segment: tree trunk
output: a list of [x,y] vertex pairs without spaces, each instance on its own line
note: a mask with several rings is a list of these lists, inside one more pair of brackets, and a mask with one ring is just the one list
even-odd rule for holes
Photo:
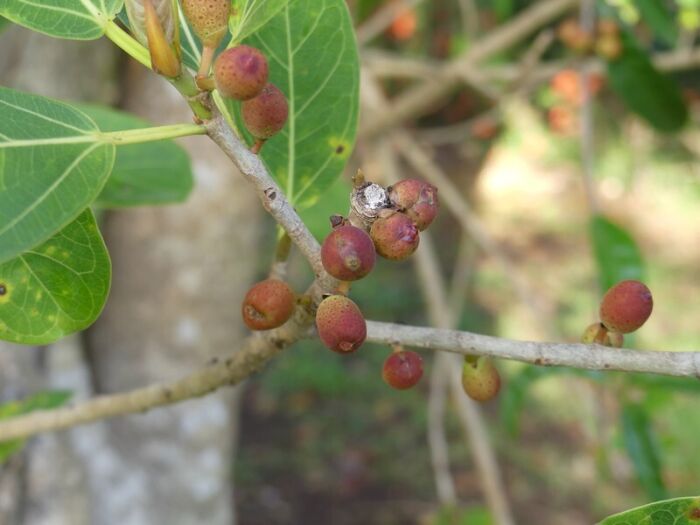
[[[205,137],[183,141],[192,156],[197,186],[187,203],[171,207],[138,209],[107,213],[103,229],[113,262],[113,286],[104,315],[84,338],[74,337],[45,350],[9,345],[0,346],[0,400],[17,399],[37,390],[68,387],[79,398],[102,392],[114,392],[178,377],[205,363],[211,357],[234,351],[243,334],[238,305],[256,272],[255,248],[259,237],[261,212],[253,193],[239,180],[234,168]],[[11,525],[135,525],[208,523],[228,525],[233,522],[232,487],[231,478],[236,420],[234,391],[227,391],[172,407],[39,437],[0,469],[0,523]],[[165,84],[139,66],[131,64],[121,79],[118,55],[108,41],[74,42],[55,40],[11,26],[0,37],[0,75],[3,84],[56,98],[112,103],[118,98],[125,106],[158,124],[191,120],[184,102]],[[90,363],[84,359],[83,342],[88,344]]]

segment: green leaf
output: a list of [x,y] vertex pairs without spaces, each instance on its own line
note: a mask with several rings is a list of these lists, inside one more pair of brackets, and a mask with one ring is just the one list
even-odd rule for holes
[[103,309],[109,290],[111,275],[111,265],[108,254],[92,213],[88,208],[74,221],[43,244],[22,254],[18,257],[0,265],[0,282],[2,286],[0,298],[0,339],[18,343],[35,345],[51,343],[69,334],[83,329],[93,323]]
[[657,37],[669,46],[674,46],[678,36],[674,13],[663,0],[637,0],[635,4],[644,20],[649,26]]
[[601,521],[598,525],[697,525],[700,521],[700,497],[682,497],[663,501],[659,501],[616,514]]
[[635,241],[628,232],[601,215],[594,215],[591,221],[591,233],[595,258],[599,270],[600,288],[605,291],[620,281],[628,279],[644,280],[644,264],[641,253]]
[[[357,126],[359,93],[359,67],[357,47],[345,0],[293,0],[245,43],[261,49],[269,59],[271,81],[285,93],[289,100],[289,119],[285,128],[266,143],[261,152],[262,159],[294,205],[300,208],[311,206],[343,171],[354,144]],[[240,116],[240,103],[227,100],[227,109],[233,114],[239,130],[245,129]],[[244,131],[245,139],[252,145],[252,137]]]
[[627,452],[633,463],[638,479],[650,498],[657,499],[664,499],[667,495],[661,472],[662,468],[660,459],[657,450],[649,416],[644,408],[640,405],[628,403],[624,405],[621,416],[621,420],[624,444]]
[[240,42],[244,39],[252,34],[264,25],[286,5],[291,0],[233,0],[233,6],[232,15],[229,21],[229,25],[232,36],[232,44]]
[[99,131],[95,123],[80,111],[61,102],[0,87],[0,202],[0,264],[46,240],[71,222],[97,197],[108,177],[114,161],[115,146],[99,139]]
[[683,128],[688,120],[688,111],[678,87],[671,78],[657,70],[650,61],[646,53],[639,48],[633,38],[624,32],[621,36],[623,43],[623,54],[616,60],[609,62],[608,67],[610,86],[625,103],[631,111],[637,114],[644,119],[657,130],[663,132],[675,132]]
[[[120,146],[117,150],[113,169],[102,191],[94,204],[100,207],[122,207],[165,204],[181,202],[187,198],[193,187],[193,179],[189,157],[183,148],[171,141],[153,142]],[[82,105],[78,107],[95,122],[101,131],[105,132],[150,127],[150,123],[134,116],[105,107]]]
[[[8,402],[0,405],[0,420],[7,419],[37,410],[48,410],[60,407],[66,403],[72,396],[71,391],[46,391],[35,394],[24,400]],[[19,451],[24,444],[25,440],[21,439],[0,442],[0,465],[4,462],[13,454]]]
[[54,37],[81,40],[87,40],[96,39],[102,36],[108,23],[113,20],[122,7],[123,0],[0,0],[0,14],[18,24]]

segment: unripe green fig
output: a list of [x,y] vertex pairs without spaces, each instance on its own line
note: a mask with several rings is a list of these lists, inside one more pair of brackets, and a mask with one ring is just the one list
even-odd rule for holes
[[584,332],[581,338],[581,343],[592,344],[592,343],[599,344],[603,344],[605,338],[608,332],[604,325],[599,322],[598,323],[594,323],[588,326]]
[[500,376],[491,358],[487,356],[481,356],[476,358],[469,357],[465,359],[462,372],[462,383],[465,393],[474,400],[481,402],[489,401],[497,395],[500,389],[501,381]]
[[388,188],[389,199],[396,208],[406,213],[413,221],[421,232],[425,230],[432,222],[437,214],[438,208],[439,207],[436,187],[426,182],[415,179],[404,179]]
[[256,97],[246,101],[242,105],[242,116],[247,129],[255,138],[264,140],[268,139],[280,131],[284,126],[288,117],[288,105],[285,95],[275,86],[269,82]]
[[402,350],[391,353],[384,363],[382,372],[382,376],[385,382],[390,386],[396,389],[402,390],[410,388],[417,384],[423,374],[423,362],[421,356],[415,352]]
[[637,280],[626,280],[617,284],[608,290],[601,301],[600,312],[600,320],[610,332],[617,332],[623,334],[633,332],[642,326],[650,316],[653,308],[653,297],[647,286]]
[[360,279],[370,273],[375,263],[375,247],[369,235],[363,230],[345,223],[334,228],[324,241],[321,250],[321,258],[323,266],[330,275],[342,281],[352,281]]
[[239,100],[249,100],[259,95],[267,83],[269,73],[267,60],[261,51],[253,47],[240,45],[224,51],[218,56],[214,64],[214,76],[217,89],[222,96]]
[[370,235],[378,254],[388,259],[399,261],[407,258],[414,253],[419,244],[419,230],[413,221],[406,214],[399,212],[395,212],[388,216],[378,218],[372,225],[370,231]]
[[622,348],[624,344],[624,334],[617,332],[608,331],[605,337],[603,344],[610,347],[615,348]]
[[338,353],[351,353],[358,349],[366,338],[366,323],[363,315],[355,303],[350,299],[341,295],[333,295],[326,298],[319,304],[316,315],[316,325],[319,337],[325,346]]
[[287,321],[293,313],[296,302],[296,295],[286,282],[276,279],[268,279],[257,283],[247,292],[242,305],[242,316],[245,323],[251,330],[267,330],[279,327]]
[[624,337],[621,333],[609,331],[601,322],[590,324],[586,329],[581,338],[582,343],[590,344],[594,343],[615,348],[621,348],[624,343]]
[[216,48],[219,44],[226,33],[228,28],[228,23],[231,7],[231,0],[181,0],[183,11],[193,30],[205,46],[212,48]]

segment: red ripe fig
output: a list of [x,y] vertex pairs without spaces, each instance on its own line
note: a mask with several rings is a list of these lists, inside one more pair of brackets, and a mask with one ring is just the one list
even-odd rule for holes
[[215,48],[219,45],[228,28],[228,20],[231,8],[231,0],[182,0],[182,6],[184,14],[195,32],[205,46]]
[[296,302],[296,295],[286,282],[276,279],[268,279],[257,283],[249,290],[244,299],[242,306],[242,316],[245,323],[251,330],[268,330],[281,326],[292,316]]
[[352,281],[360,279],[369,274],[375,263],[376,258],[374,245],[368,234],[362,229],[349,225],[341,225],[334,228],[324,241],[321,250],[321,258],[324,267],[329,274],[337,279],[344,281]]
[[355,303],[347,297],[340,295],[333,295],[324,299],[319,305],[316,315],[316,325],[319,337],[325,346],[338,353],[351,353],[358,349],[366,338],[366,323],[363,315]]
[[260,50],[243,44],[223,51],[217,58],[214,65],[214,74],[217,90],[225,97],[241,100],[248,100],[260,95],[267,82],[269,73],[267,60]]
[[385,382],[390,386],[396,389],[402,390],[410,388],[415,385],[419,381],[423,374],[423,362],[421,356],[414,351],[403,351],[394,352],[387,358],[383,366],[382,376]]
[[623,334],[633,332],[642,326],[650,316],[653,308],[653,297],[647,286],[637,280],[625,280],[610,288],[603,297],[600,308],[600,319],[608,330]]
[[277,87],[269,82],[262,90],[260,94],[254,98],[245,101],[242,105],[242,116],[247,129],[255,138],[264,140],[268,139],[280,131],[284,126],[288,117],[288,104],[285,96]]
[[488,401],[494,398],[499,392],[501,383],[500,376],[490,357],[486,356],[482,356],[477,358],[469,358],[465,359],[462,372],[462,383],[464,391],[468,396],[477,401],[482,402]]
[[388,188],[389,197],[394,206],[407,214],[421,231],[425,230],[434,219],[437,214],[438,206],[437,188],[429,183],[415,179],[405,179]]
[[388,259],[400,261],[406,259],[417,249],[419,242],[419,230],[412,220],[406,215],[400,212],[396,212],[388,216],[378,218],[372,225],[370,232],[370,236],[379,255]]

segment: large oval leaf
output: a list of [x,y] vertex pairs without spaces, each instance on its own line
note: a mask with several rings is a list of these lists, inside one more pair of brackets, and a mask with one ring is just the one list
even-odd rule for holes
[[106,26],[117,14],[120,10],[124,0],[0,0],[0,14],[18,24],[54,37],[81,40],[87,40],[99,38],[104,34]]
[[626,34],[622,34],[624,49],[622,55],[608,65],[609,80],[612,88],[625,103],[629,109],[643,118],[658,131],[665,132],[674,132],[682,129],[688,120],[688,111],[678,87],[671,78],[657,70],[643,51],[639,49],[633,38]]
[[111,277],[111,265],[108,254],[92,213],[88,208],[75,220],[43,244],[22,254],[18,257],[0,265],[0,339],[23,344],[46,344],[89,326],[100,314],[107,298]]
[[112,168],[115,154],[114,145],[96,140],[99,132],[94,122],[75,108],[61,102],[0,87],[0,263],[8,260],[44,241],[76,218],[99,194]]
[[[270,80],[287,95],[289,102],[289,119],[285,128],[266,143],[262,150],[262,159],[277,180],[294,206],[303,207],[311,206],[342,172],[354,144],[357,126],[359,91],[359,67],[357,47],[349,14],[344,0],[293,0],[246,42],[264,51],[270,63]],[[227,108],[234,118],[240,131],[245,129],[240,116],[240,104],[234,101],[226,101]],[[252,145],[253,139],[243,130],[247,141]]]
[[[185,150],[170,140],[126,145],[118,147],[113,168],[105,185],[94,204],[101,207],[123,207],[167,204],[181,202],[186,199],[193,187],[193,178],[189,157]],[[95,121],[101,132],[107,132],[150,127],[150,123],[132,115],[105,107],[80,105],[80,109]]]
[[598,525],[697,525],[700,521],[700,497],[687,497],[656,502],[611,516],[601,521]]

